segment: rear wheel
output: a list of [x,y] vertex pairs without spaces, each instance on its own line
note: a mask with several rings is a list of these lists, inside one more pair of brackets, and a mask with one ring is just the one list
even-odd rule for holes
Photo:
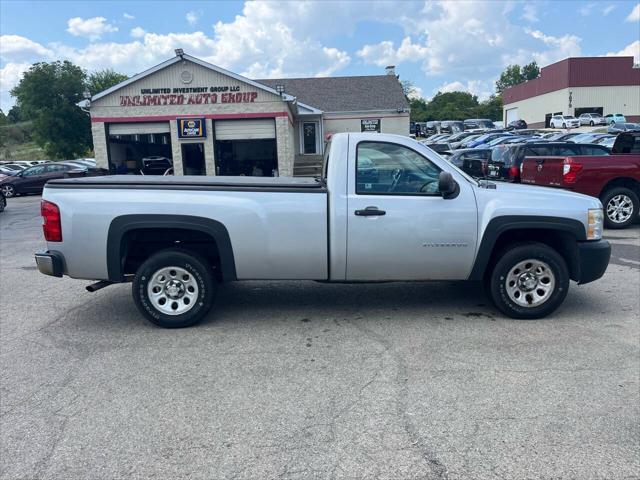
[[590,126],[592,126],[593,128],[594,124],[594,121],[592,121],[594,120],[590,121]]
[[563,123],[562,126],[562,128],[566,129],[567,128],[566,123]]
[[510,317],[520,319],[534,319],[546,316],[556,310],[563,302],[568,291],[569,283],[569,272],[565,261],[553,248],[541,243],[533,242],[512,246],[505,251],[495,265],[488,280],[491,298],[498,309]]
[[4,195],[5,197],[10,198],[14,196],[15,196],[16,192],[15,191],[15,187],[11,185],[2,185],[0,189]]
[[640,206],[640,201],[637,194],[632,190],[626,187],[615,187],[605,192],[601,199],[604,207],[605,216],[604,221],[605,227],[615,229],[627,228],[637,218]]
[[135,304],[143,315],[154,324],[166,328],[177,328],[191,326],[197,323],[205,317],[213,304],[217,285],[214,279],[212,270],[202,258],[181,250],[171,249],[162,251],[152,256],[141,265],[134,278],[132,292]]

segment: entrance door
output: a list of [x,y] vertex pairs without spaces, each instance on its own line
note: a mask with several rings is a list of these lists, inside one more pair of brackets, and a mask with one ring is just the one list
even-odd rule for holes
[[204,143],[182,143],[182,153],[183,171],[184,175],[206,175],[204,148]]
[[347,280],[392,280],[459,279],[469,275],[473,261],[476,244],[477,213],[474,194],[468,182],[461,177],[456,177],[461,191],[454,199],[443,199],[438,190],[439,167],[422,154],[407,146],[375,141],[362,141],[356,144],[349,142],[348,210]]
[[550,128],[550,122],[553,115],[554,114],[549,113],[547,114],[545,114],[545,128]]

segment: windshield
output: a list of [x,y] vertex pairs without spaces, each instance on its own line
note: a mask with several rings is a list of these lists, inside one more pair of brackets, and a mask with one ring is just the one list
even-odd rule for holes
[[491,155],[491,162],[496,163],[501,163],[505,166],[509,166],[512,164],[515,157],[516,148],[510,148],[506,146],[499,146],[494,148]]
[[575,117],[569,116],[563,116],[564,119],[571,119]]

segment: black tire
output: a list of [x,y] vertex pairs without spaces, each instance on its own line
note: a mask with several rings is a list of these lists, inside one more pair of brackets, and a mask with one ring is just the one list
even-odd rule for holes
[[594,126],[594,122],[592,121],[590,121],[590,126],[594,127],[592,126]]
[[15,196],[16,195],[16,191],[14,186],[12,185],[2,185],[4,186],[0,187],[2,192],[6,198],[10,198]]
[[3,212],[6,206],[6,200],[4,196],[5,195],[0,195],[0,212]]
[[[487,278],[487,289],[490,293],[491,299],[497,308],[507,316],[518,319],[536,319],[544,317],[552,313],[563,303],[568,291],[570,278],[568,268],[562,256],[556,251],[545,244],[537,242],[529,242],[514,245],[504,250]],[[545,301],[537,306],[522,306],[512,299],[507,291],[507,279],[509,274],[518,264],[530,260],[543,262],[548,266],[554,277],[554,285]]]
[[563,130],[564,129],[568,128],[566,127],[566,123],[563,123],[562,126]]
[[[604,192],[601,197],[601,201],[603,205],[604,213],[604,227],[612,229],[621,229],[626,228],[632,224],[638,217],[638,213],[640,210],[640,201],[638,196],[632,189],[625,187],[614,187]],[[626,220],[620,221],[620,217],[615,215],[610,211],[609,204],[614,199],[620,196],[626,196],[631,202],[632,208],[632,212]]]
[[[155,254],[145,261],[138,269],[133,280],[132,292],[134,301],[137,307],[144,316],[154,324],[164,328],[179,328],[191,326],[202,320],[212,307],[217,289],[217,283],[214,277],[212,268],[208,266],[206,261],[200,257],[184,250],[174,249],[168,249]],[[192,276],[194,284],[198,289],[191,307],[184,314],[167,314],[158,309],[150,298],[148,288],[153,275],[161,269],[173,267],[185,270]],[[174,300],[168,300],[175,304]]]

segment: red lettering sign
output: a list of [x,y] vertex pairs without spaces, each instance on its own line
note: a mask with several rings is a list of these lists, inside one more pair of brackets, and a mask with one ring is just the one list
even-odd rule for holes
[[181,94],[160,94],[124,96],[120,96],[120,107],[148,106],[171,105],[181,105],[186,104],[190,105],[211,104],[216,104],[220,100],[221,103],[254,103],[258,96],[258,92],[238,92],[234,93],[222,93],[219,98],[218,93],[201,93],[185,95]]

